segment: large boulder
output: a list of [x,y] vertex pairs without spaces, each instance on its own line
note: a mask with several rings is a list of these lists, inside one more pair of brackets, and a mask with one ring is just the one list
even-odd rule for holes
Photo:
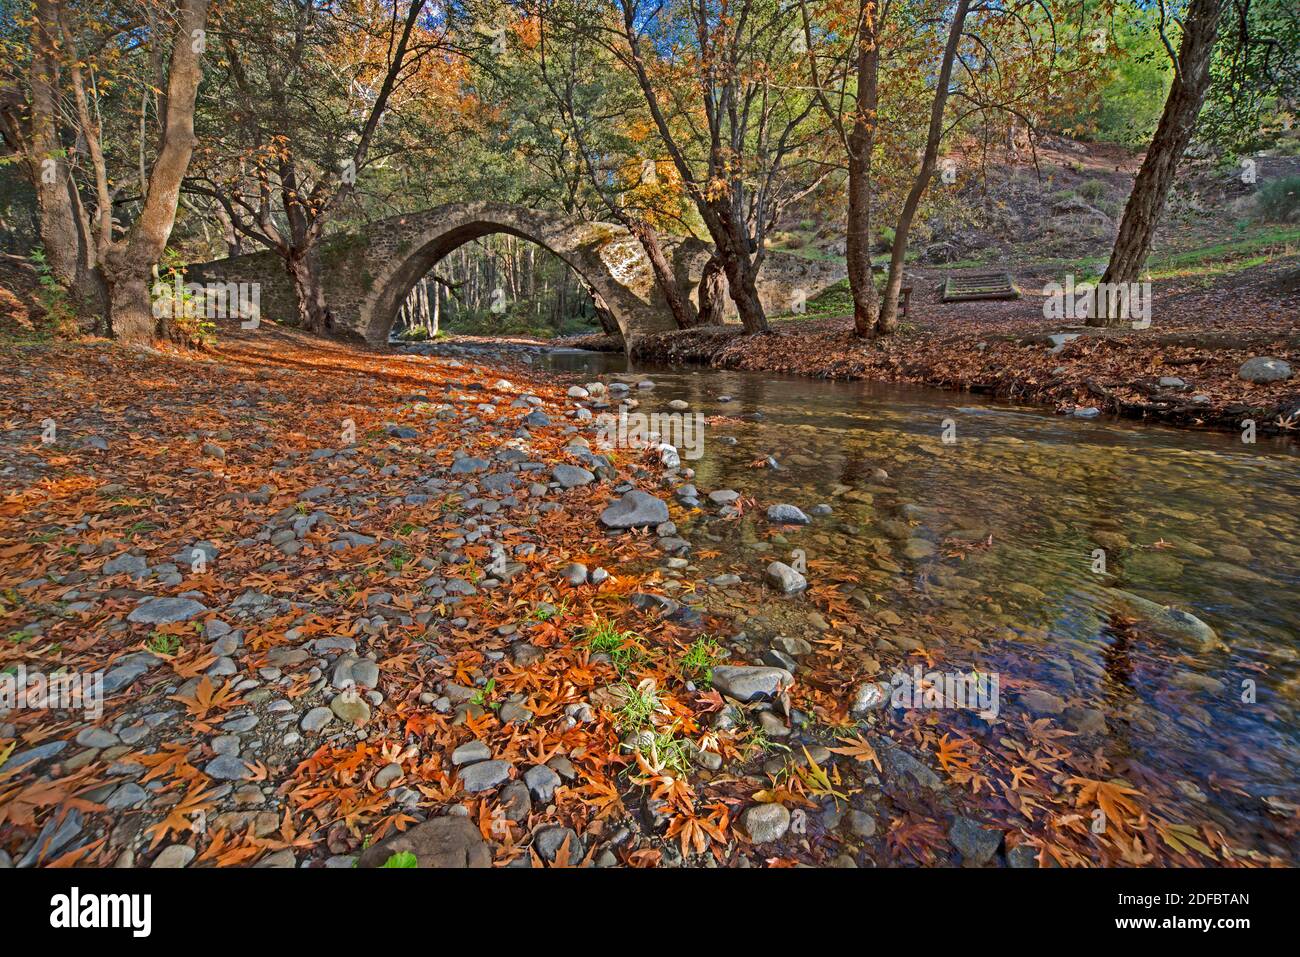
[[1257,383],[1267,383],[1289,379],[1293,373],[1292,367],[1286,360],[1270,357],[1252,357],[1242,364],[1238,373],[1239,378],[1248,382]]
[[668,521],[669,517],[667,504],[649,493],[639,490],[631,490],[610,504],[599,516],[600,523],[610,529],[623,529],[656,525]]
[[192,599],[176,597],[151,597],[143,600],[128,616],[129,622],[148,624],[167,624],[185,621],[208,610],[206,606]]
[[382,868],[394,854],[410,853],[415,855],[419,868],[487,868],[492,866],[492,855],[478,828],[466,817],[450,817],[435,818],[385,840],[363,851],[357,863],[358,868]]
[[773,699],[794,682],[793,674],[783,668],[769,667],[720,665],[712,669],[712,682],[715,688],[725,695],[744,703],[760,698]]

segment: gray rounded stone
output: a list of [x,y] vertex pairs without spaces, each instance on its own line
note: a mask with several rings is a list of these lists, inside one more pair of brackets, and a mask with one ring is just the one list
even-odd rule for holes
[[551,768],[545,765],[540,765],[530,768],[524,775],[524,781],[533,799],[547,804],[553,799],[555,790],[561,782],[560,776]]
[[790,812],[783,805],[776,803],[763,803],[749,808],[742,814],[740,822],[743,830],[754,844],[764,844],[776,841],[785,835],[790,825]]
[[455,767],[490,760],[492,755],[489,747],[483,741],[475,740],[457,747],[452,754],[452,762]]
[[957,815],[948,833],[949,839],[962,855],[964,866],[981,866],[989,862],[996,853],[1002,841],[1002,832],[986,829],[979,822]]
[[784,503],[770,506],[766,513],[767,519],[774,524],[796,524],[800,525],[809,524],[811,520],[802,510],[793,505]]
[[781,690],[791,685],[794,679],[792,674],[783,668],[767,667],[719,665],[712,669],[713,686],[722,693],[743,703],[761,698],[774,699]]
[[806,589],[808,584],[806,578],[792,567],[782,562],[777,561],[769,564],[765,571],[765,580],[769,586],[784,594],[796,594]]
[[82,747],[103,749],[115,746],[120,742],[118,736],[104,728],[92,727],[85,727],[76,735],[76,743]]
[[532,844],[533,849],[546,863],[554,862],[561,848],[568,842],[568,861],[573,864],[582,859],[584,852],[582,840],[572,828],[558,825],[549,825],[540,828],[535,832]]
[[596,475],[587,469],[567,464],[560,464],[553,469],[552,473],[553,479],[566,489],[587,485],[594,481]]
[[577,587],[586,583],[588,579],[588,570],[584,563],[571,563],[562,570],[562,577],[569,585]]
[[230,754],[220,754],[204,767],[204,773],[216,780],[225,781],[247,780],[253,775],[245,762],[236,755]]
[[1261,356],[1250,358],[1239,367],[1238,375],[1242,380],[1254,383],[1267,383],[1289,379],[1293,373],[1291,365],[1285,360],[1272,357]]
[[390,858],[399,853],[414,853],[419,868],[486,868],[492,866],[492,854],[477,827],[465,817],[447,816],[432,819],[409,829],[367,849],[357,860],[357,868],[382,868]]
[[613,529],[622,529],[660,524],[669,520],[668,504],[648,493],[640,490],[632,490],[613,502],[601,514],[598,521],[606,527]]
[[196,855],[196,850],[185,845],[175,844],[163,849],[152,862],[151,868],[185,868]]
[[315,707],[308,711],[302,720],[300,726],[303,731],[309,733],[318,733],[328,725],[334,716],[330,708],[326,707]]
[[153,598],[144,599],[128,616],[129,622],[148,624],[168,624],[188,620],[208,610],[206,606],[193,599],[173,597]]
[[491,760],[465,766],[460,772],[462,785],[467,793],[473,794],[493,789],[508,781],[512,764],[503,760]]

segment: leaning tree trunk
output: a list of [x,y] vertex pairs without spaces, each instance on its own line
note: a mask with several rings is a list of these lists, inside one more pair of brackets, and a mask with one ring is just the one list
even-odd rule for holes
[[857,100],[853,125],[848,138],[848,211],[846,235],[846,258],[848,277],[854,305],[854,331],[858,337],[873,335],[879,318],[880,303],[872,272],[870,216],[872,156],[878,99],[878,69],[879,57],[874,6],[864,1],[860,4],[857,67]]
[[668,261],[655,230],[643,220],[629,218],[628,227],[643,248],[651,265],[656,282],[662,292],[679,330],[689,328],[697,324],[698,318],[690,301],[683,294],[671,265]]
[[[102,269],[109,294],[110,321],[114,335],[121,340],[139,343],[171,332],[165,321],[154,318],[149,296],[153,266],[162,258],[174,223],[180,189],[195,144],[194,114],[197,91],[202,78],[200,62],[202,32],[206,22],[208,0],[184,0],[179,4],[177,28],[170,59],[164,127],[157,156],[149,176],[144,205],[124,240],[112,243],[103,255]],[[111,215],[109,210],[100,210],[101,216]]]
[[897,302],[902,285],[904,260],[909,232],[920,202],[933,173],[942,136],[944,115],[953,65],[960,42],[970,0],[959,0],[954,14],[937,81],[931,111],[928,133],[920,170],[906,199],[895,227],[895,236],[891,251],[890,267],[876,330],[878,335],[891,335],[897,330]]
[[622,331],[603,299],[593,290],[589,289],[597,319],[604,334],[615,337],[622,337]]
[[699,326],[720,326],[724,324],[725,316],[725,299],[727,292],[725,272],[721,260],[716,256],[711,256],[704,266],[698,285]]
[[[1124,213],[1102,284],[1125,284],[1137,281],[1151,249],[1153,238],[1180,160],[1194,132],[1196,121],[1210,83],[1210,66],[1223,7],[1223,0],[1191,0],[1183,27],[1183,35],[1176,63],[1175,76],[1158,126],[1137,176]],[[1091,326],[1115,326],[1126,320],[1115,307],[1119,297],[1099,297],[1086,322]]]
[[768,332],[769,328],[764,308],[757,292],[757,266],[751,253],[748,230],[735,220],[725,198],[711,202],[707,210],[713,215],[705,219],[710,228],[710,233],[715,242],[715,256],[720,259],[727,279],[728,289],[746,334]]
[[762,304],[757,292],[756,281],[757,272],[749,255],[733,255],[725,259],[724,268],[732,300],[736,305],[740,320],[746,334],[767,332],[769,328]]

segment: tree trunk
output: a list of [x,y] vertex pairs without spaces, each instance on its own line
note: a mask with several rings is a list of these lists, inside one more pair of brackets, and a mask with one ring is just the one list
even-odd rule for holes
[[320,333],[333,328],[333,317],[326,304],[317,252],[313,248],[305,251],[293,249],[285,264],[293,285],[297,310],[297,323],[303,330]]
[[[1183,35],[1176,63],[1175,75],[1159,124],[1134,183],[1102,281],[1103,284],[1127,284],[1137,281],[1151,249],[1153,238],[1180,160],[1190,140],[1210,82],[1210,65],[1223,7],[1223,0],[1191,0],[1183,27]],[[1105,309],[1100,301],[1106,298],[1113,307],[1118,297],[1098,297],[1086,323],[1091,326],[1122,325],[1127,320],[1115,308]]]
[[163,320],[154,315],[151,293],[152,264],[124,263],[119,261],[124,251],[119,247],[111,252],[105,264],[107,274],[112,277],[107,284],[108,305],[114,334],[121,341],[135,343],[147,343],[163,335],[165,327]]
[[727,293],[725,271],[718,256],[711,256],[704,266],[698,286],[699,322],[700,326],[720,326],[724,324],[725,300]]
[[649,259],[656,282],[662,292],[679,329],[691,328],[698,323],[698,317],[689,299],[683,294],[671,265],[668,261],[654,229],[643,220],[628,218],[628,228],[637,239]]
[[[195,144],[194,107],[201,76],[199,38],[206,23],[208,0],[181,0],[169,68],[166,110],[157,158],[149,175],[149,187],[141,211],[124,240],[112,244],[103,256],[103,269],[110,296],[110,320],[114,334],[122,341],[141,342],[169,331],[168,324],[153,318],[149,296],[153,267],[163,255],[174,223],[180,187]],[[101,216],[111,216],[111,209],[100,210]]]
[[756,287],[757,271],[753,261],[748,254],[721,255],[731,297],[737,308],[741,322],[746,334],[767,332],[769,328],[763,307],[759,298]]
[[603,331],[606,335],[621,337],[621,330],[602,298],[593,290],[589,290],[593,303],[598,321]]
[[32,54],[29,72],[30,96],[30,131],[26,153],[28,173],[36,194],[40,240],[51,274],[71,294],[78,309],[89,316],[101,317],[107,315],[107,290],[96,268],[97,258],[88,217],[72,177],[69,162],[63,157],[58,125],[58,69],[52,32],[56,29],[57,13],[51,0],[37,0],[32,27]]
[[[637,23],[640,7],[632,0],[621,0],[623,34],[629,45],[631,66],[661,140],[678,172],[715,245],[715,253],[722,261],[728,280],[730,294],[736,305],[745,332],[749,334],[768,331],[767,319],[756,289],[757,264],[754,257],[761,247],[752,249],[749,228],[742,215],[740,197],[735,193],[740,181],[734,177],[726,195],[717,196],[710,186],[697,180],[685,155],[679,146],[657,96],[642,58]],[[723,149],[718,128],[712,128],[710,169],[724,169],[728,164],[721,160]],[[697,17],[696,24],[702,36],[709,31],[703,19]],[[710,93],[706,82],[702,87],[707,108]],[[735,93],[731,90],[725,100]]]
[[226,247],[226,256],[231,257],[243,255],[243,235],[235,227],[234,222],[221,203],[217,202],[213,206],[213,212],[222,229],[222,234]]
[[923,195],[933,174],[943,130],[943,120],[953,65],[960,42],[970,0],[958,0],[938,76],[931,111],[927,140],[920,169],[901,211],[895,229],[895,237],[892,245],[890,267],[876,329],[877,335],[892,335],[897,329],[897,302],[903,281],[903,266],[909,231]]
[[849,282],[854,304],[854,331],[857,336],[865,338],[874,334],[879,317],[880,305],[872,271],[870,219],[872,156],[878,99],[878,76],[879,54],[874,4],[860,3],[857,60],[857,99],[853,125],[848,137],[848,214],[846,234],[846,259]]

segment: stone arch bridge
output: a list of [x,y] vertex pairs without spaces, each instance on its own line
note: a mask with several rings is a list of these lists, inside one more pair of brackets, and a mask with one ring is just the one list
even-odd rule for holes
[[[339,331],[354,334],[375,345],[385,343],[403,301],[415,283],[456,247],[490,233],[507,233],[541,246],[571,265],[618,324],[629,349],[638,336],[675,328],[672,317],[638,241],[621,225],[587,222],[560,214],[507,204],[473,202],[448,204],[420,212],[386,218],[327,238],[322,247],[322,272],[325,294]],[[274,320],[295,314],[292,284],[279,256],[269,250],[191,266],[186,277],[193,282],[259,282],[261,314]],[[759,278],[759,293],[766,309],[773,314],[789,313],[800,295],[810,298],[846,274],[842,265],[768,251]],[[702,270],[712,246],[695,238],[664,235],[661,242],[683,288],[694,294]]]

